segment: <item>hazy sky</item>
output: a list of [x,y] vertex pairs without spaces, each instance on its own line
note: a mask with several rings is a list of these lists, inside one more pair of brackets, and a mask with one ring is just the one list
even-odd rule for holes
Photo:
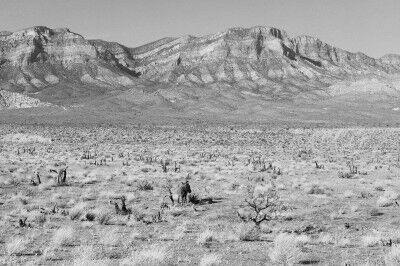
[[51,27],[66,27],[88,38],[97,38],[116,41],[130,47],[138,46],[168,36],[180,36],[189,34],[198,36],[217,32],[236,26],[247,27],[259,25],[272,26],[286,30],[289,34],[296,35],[305,34],[317,37],[326,42],[353,52],[360,51],[374,57],[379,57],[387,53],[400,53],[400,0],[129,0],[0,0],[0,30],[16,30],[36,25],[43,25]]

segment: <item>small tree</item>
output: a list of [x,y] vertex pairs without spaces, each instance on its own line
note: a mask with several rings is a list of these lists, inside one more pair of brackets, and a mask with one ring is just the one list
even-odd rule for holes
[[282,209],[282,206],[280,202],[279,197],[276,190],[273,185],[272,187],[248,185],[247,190],[247,194],[245,199],[246,207],[247,212],[243,213],[241,211],[237,211],[238,216],[244,221],[247,222],[252,221],[258,229],[262,222],[271,220],[276,219],[278,211]]

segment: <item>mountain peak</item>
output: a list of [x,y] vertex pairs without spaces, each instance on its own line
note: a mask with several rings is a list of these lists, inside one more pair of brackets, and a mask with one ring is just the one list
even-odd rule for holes
[[[289,36],[286,31],[274,27],[256,26],[248,28],[236,27],[214,34],[198,37],[187,35],[177,38],[166,38],[135,48],[129,48],[118,43],[99,40],[88,40],[66,28],[51,29],[44,26],[36,26],[11,33],[5,32],[0,35],[0,82],[8,91],[31,93],[41,99],[55,103],[74,97],[77,102],[87,97],[95,97],[106,94],[110,91],[152,87],[165,101],[171,104],[175,101],[169,97],[182,97],[187,100],[189,96],[178,93],[175,89],[184,87],[196,91],[196,95],[211,93],[207,90],[197,91],[199,87],[230,91],[235,99],[241,99],[243,90],[249,95],[277,99],[293,100],[299,97],[320,97],[321,91],[338,82],[368,77],[380,79],[382,77],[400,73],[400,55],[388,55],[376,60],[361,53],[352,53],[326,43],[315,37],[304,35],[293,37]],[[164,90],[158,91],[158,88],[168,89],[170,94],[166,95]],[[147,96],[143,96],[144,103]]]
[[233,36],[237,38],[243,38],[247,36],[253,36],[259,34],[261,34],[265,36],[268,35],[275,37],[280,39],[287,38],[287,33],[283,30],[274,27],[260,26],[255,26],[247,28],[241,27],[233,27],[221,32],[218,34],[212,34],[212,36],[215,35],[222,35]]

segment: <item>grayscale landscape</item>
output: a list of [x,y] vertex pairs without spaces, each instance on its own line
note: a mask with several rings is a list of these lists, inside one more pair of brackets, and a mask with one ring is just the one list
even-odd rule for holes
[[400,54],[390,54],[374,57],[330,44],[315,36],[290,34],[283,28],[265,26],[233,27],[203,35],[184,35],[180,37],[166,37],[138,46],[87,37],[76,28],[59,28],[47,26],[32,26],[7,32],[0,25],[0,70],[0,265],[356,265],[400,265]]

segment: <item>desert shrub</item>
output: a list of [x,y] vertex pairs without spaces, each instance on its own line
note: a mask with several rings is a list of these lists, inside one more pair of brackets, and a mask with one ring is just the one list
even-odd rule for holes
[[375,232],[375,233],[363,236],[361,240],[363,246],[370,247],[374,246],[379,245],[382,239],[381,235],[377,232]]
[[349,238],[343,237],[341,238],[337,238],[336,241],[336,246],[341,247],[350,247],[351,245],[351,240]]
[[201,200],[199,196],[195,193],[192,193],[188,195],[188,201],[191,203],[195,204],[199,204]]
[[394,244],[400,244],[400,230],[397,229],[386,231],[383,237],[383,241],[391,241],[393,245]]
[[[43,183],[39,185],[39,190],[43,191],[50,190],[53,188],[54,184],[51,182],[41,182]],[[52,177],[53,176],[49,176],[50,180]]]
[[69,215],[71,220],[76,220],[80,219],[82,215],[83,215],[87,208],[87,204],[83,202],[79,203],[69,210]]
[[109,259],[96,259],[96,254],[95,249],[91,246],[80,246],[75,248],[74,255],[74,259],[72,263],[72,265],[77,266],[83,266],[81,265],[90,266],[104,266],[113,265],[112,261]]
[[282,209],[282,205],[280,204],[279,197],[276,191],[273,186],[253,186],[251,185],[247,187],[247,194],[245,197],[246,208],[237,211],[237,215],[245,222],[253,222],[256,227],[259,227],[261,223],[265,221],[269,221],[276,218],[277,212]]
[[119,242],[120,241],[120,237],[118,234],[117,230],[113,229],[115,230],[108,230],[103,233],[100,239],[100,243],[106,245],[112,246],[116,246]]
[[29,203],[28,198],[28,197],[20,195],[18,198],[19,202],[23,205],[27,205]]
[[31,220],[36,224],[40,226],[43,226],[45,223],[47,219],[46,220],[46,215],[43,213],[37,212],[35,212],[31,214],[30,219]]
[[400,265],[400,246],[398,245],[394,245],[396,246],[392,246],[389,252],[385,255],[384,259],[387,266],[395,266]]
[[314,184],[310,186],[305,189],[305,192],[308,194],[325,194],[325,190],[318,185]]
[[200,233],[197,239],[196,243],[203,246],[210,246],[213,241],[217,241],[218,236],[217,235],[216,233],[208,229],[201,233]]
[[141,171],[145,173],[149,172],[153,169],[148,167],[144,167],[140,169],[142,170]]
[[145,213],[140,211],[136,209],[133,209],[132,212],[132,214],[134,218],[137,222],[143,221],[146,215]]
[[397,191],[390,190],[386,190],[383,195],[383,197],[393,200],[395,200],[399,199],[399,193],[395,192]]
[[384,214],[380,211],[380,210],[376,208],[372,208],[370,212],[370,215],[373,216],[380,216]]
[[351,198],[356,197],[356,194],[351,190],[346,190],[343,194],[344,197],[347,198]]
[[[218,234],[218,240],[220,243],[235,242],[236,242],[240,240],[239,235],[239,227],[235,226],[230,226],[226,227],[221,231]],[[251,224],[246,224],[249,225]]]
[[259,241],[260,239],[260,228],[257,227],[251,224],[247,224],[243,223],[238,226],[237,231],[239,238],[242,241]]
[[370,193],[366,191],[361,191],[360,194],[359,198],[367,199],[373,197],[373,194]]
[[74,251],[74,265],[87,265],[88,262],[90,266],[90,262],[94,259],[94,250],[92,246],[78,246],[80,247],[76,247]]
[[10,255],[18,255],[22,253],[26,248],[29,242],[28,239],[27,239],[20,237],[16,237],[18,238],[14,238],[7,243],[6,246],[7,254]]
[[200,266],[213,266],[221,264],[221,262],[220,255],[213,253],[209,254],[207,254],[202,257],[200,261]]
[[152,184],[148,181],[146,180],[142,180],[144,181],[140,181],[137,187],[139,189],[137,190],[144,191],[152,190],[154,189]]
[[126,258],[121,261],[121,265],[129,265],[146,266],[163,265],[167,265],[166,261],[167,257],[167,252],[165,247],[159,245],[155,245],[142,249],[144,250],[134,252],[129,256],[131,257]]
[[183,238],[187,229],[188,222],[187,221],[183,221],[180,225],[177,226],[173,232],[171,232],[172,239],[174,240],[178,240]]
[[142,238],[141,235],[140,231],[136,229],[133,229],[130,234],[128,238],[130,240],[137,240]]
[[59,229],[53,234],[53,241],[54,245],[59,246],[74,246],[72,245],[76,244],[76,236],[74,228],[70,227],[63,227]]
[[86,220],[89,221],[94,221],[96,216],[95,215],[95,214],[91,212],[87,212],[85,215]]
[[106,208],[99,208],[98,210],[97,208],[95,215],[95,219],[98,223],[102,225],[108,225],[112,217],[112,214],[110,210]]
[[297,263],[300,259],[301,255],[301,250],[297,245],[296,236],[289,234],[279,234],[274,241],[274,247],[270,251],[269,256],[272,261],[280,265],[293,265]]
[[343,172],[339,171],[338,173],[338,177],[341,178],[345,179],[349,179],[353,177],[353,174],[349,172]]
[[384,196],[380,196],[377,201],[377,205],[380,207],[388,207],[394,204],[393,200],[391,200],[391,199]]
[[301,234],[303,235],[298,235],[296,238],[297,243],[302,244],[312,243],[311,242],[311,237],[309,235]]
[[357,204],[352,204],[350,207],[350,211],[352,212],[356,212],[360,211],[360,206]]
[[334,244],[334,239],[332,235],[328,233],[324,233],[322,234],[317,238],[315,242],[319,244]]
[[377,202],[378,206],[383,207],[388,207],[394,204],[397,199],[399,198],[399,194],[397,192],[390,190],[388,190],[384,192],[383,195],[378,198]]

